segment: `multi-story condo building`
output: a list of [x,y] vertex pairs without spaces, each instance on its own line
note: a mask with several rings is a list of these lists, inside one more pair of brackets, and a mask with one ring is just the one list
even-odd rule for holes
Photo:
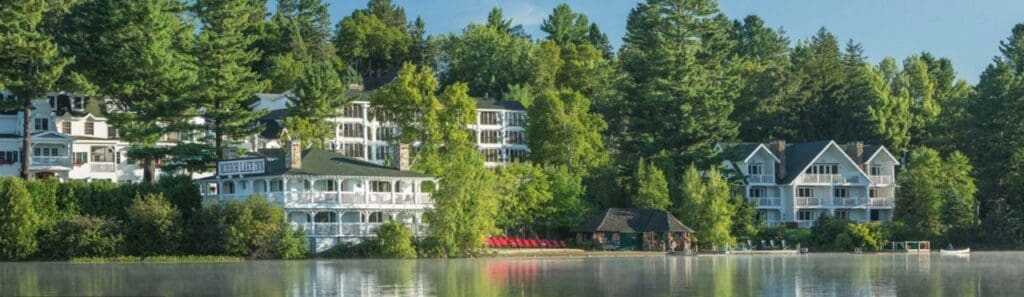
[[244,199],[254,194],[259,194],[284,207],[287,219],[294,228],[303,228],[308,235],[311,250],[320,251],[328,249],[341,242],[354,242],[373,236],[375,228],[385,221],[399,221],[410,227],[418,237],[426,235],[427,225],[423,223],[423,214],[434,207],[430,194],[436,186],[436,179],[430,176],[407,171],[407,161],[397,169],[383,166],[345,156],[337,152],[320,149],[301,149],[298,142],[284,142],[286,149],[261,149],[243,157],[218,162],[216,175],[197,180],[206,201],[224,201],[232,199]]
[[717,145],[726,157],[725,165],[731,167],[745,178],[745,190],[747,199],[756,203],[759,219],[767,225],[792,223],[800,227],[810,227],[819,216],[828,215],[851,219],[858,222],[891,220],[895,199],[895,171],[900,162],[882,145],[868,145],[858,142],[840,145],[833,141],[826,141],[788,144],[783,141],[774,141],[769,143],[734,143]]
[[[389,141],[399,131],[392,125],[379,121],[372,116],[368,93],[357,88],[352,88],[347,96],[353,98],[343,109],[340,117],[331,119],[335,127],[335,137],[328,142],[328,148],[346,156],[364,160],[381,165],[387,163],[396,152],[395,144]],[[477,103],[477,121],[468,127],[473,133],[479,148],[485,159],[485,166],[492,167],[505,163],[525,160],[528,151],[525,132],[527,116],[525,108],[517,102],[487,98],[475,98]],[[257,94],[258,101],[251,105],[253,109],[270,111],[260,120],[266,128],[260,135],[256,135],[247,140],[246,148],[253,150],[264,148],[279,148],[281,144],[279,140],[287,110],[290,93],[279,94]]]
[[[56,92],[33,101],[30,159],[30,176],[37,178],[53,177],[62,180],[74,179],[85,180],[105,180],[115,182],[133,182],[142,180],[142,168],[135,162],[129,160],[126,153],[128,144],[118,139],[116,130],[110,127],[107,122],[108,104],[103,98],[83,96],[61,92]],[[0,112],[0,176],[19,176],[21,171],[22,138],[25,133],[22,128],[24,113],[20,111]],[[6,100],[14,100],[13,96],[6,92],[1,92],[0,97]]]

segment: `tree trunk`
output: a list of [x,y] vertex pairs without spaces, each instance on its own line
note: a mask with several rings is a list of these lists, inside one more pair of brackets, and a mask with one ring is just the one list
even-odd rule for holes
[[21,177],[27,181],[30,177],[29,171],[31,160],[31,155],[32,151],[31,147],[32,121],[31,115],[32,105],[32,99],[25,97],[23,103],[23,110],[24,116],[23,123],[23,135],[21,169]]
[[155,163],[152,157],[147,156],[142,162],[143,168],[143,181],[147,183],[151,183],[154,181],[155,167]]

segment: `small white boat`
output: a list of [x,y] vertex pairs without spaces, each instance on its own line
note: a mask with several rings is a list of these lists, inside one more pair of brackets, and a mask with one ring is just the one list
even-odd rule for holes
[[969,254],[970,252],[970,248],[965,248],[967,249],[950,250],[952,249],[942,249],[940,250],[940,254],[945,255],[960,255]]

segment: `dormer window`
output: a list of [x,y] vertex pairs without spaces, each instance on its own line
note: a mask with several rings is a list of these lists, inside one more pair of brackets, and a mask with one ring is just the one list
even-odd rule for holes
[[84,133],[87,135],[93,135],[95,134],[95,130],[94,123],[90,121],[86,122],[85,121]]
[[763,164],[759,163],[753,163],[748,165],[748,174],[751,175],[760,175],[764,174],[763,168]]
[[61,124],[61,132],[67,135],[70,135],[71,133],[71,122],[69,121],[63,121]]
[[882,174],[882,167],[879,165],[870,165],[869,172],[871,176],[881,176]]
[[34,124],[33,129],[37,131],[47,131],[49,126],[49,123],[48,119],[42,118],[38,118],[34,119]]
[[808,174],[831,175],[839,174],[838,164],[815,164],[811,166],[806,170],[807,175]]

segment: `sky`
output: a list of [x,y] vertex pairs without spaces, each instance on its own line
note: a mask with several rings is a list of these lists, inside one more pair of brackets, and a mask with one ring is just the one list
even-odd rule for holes
[[[719,0],[719,7],[730,19],[740,19],[749,14],[759,15],[771,27],[784,29],[793,42],[808,39],[821,27],[825,27],[844,41],[851,39],[862,44],[869,59],[875,63],[888,55],[900,60],[912,54],[928,51],[937,56],[951,58],[960,78],[976,84],[980,74],[998,53],[999,42],[1007,38],[1013,25],[1024,20],[1024,0]],[[575,11],[583,12],[605,32],[616,49],[621,45],[628,13],[638,1],[616,0],[521,0],[517,1],[495,0],[453,0],[437,1],[415,0],[393,0],[404,8],[410,20],[419,15],[426,21],[428,34],[458,32],[470,22],[483,23],[491,7],[502,7],[505,17],[522,26],[536,39],[545,36],[539,29],[541,23],[556,5],[567,2]],[[329,3],[332,18],[336,22],[356,9],[365,7],[366,0],[324,1]]]

